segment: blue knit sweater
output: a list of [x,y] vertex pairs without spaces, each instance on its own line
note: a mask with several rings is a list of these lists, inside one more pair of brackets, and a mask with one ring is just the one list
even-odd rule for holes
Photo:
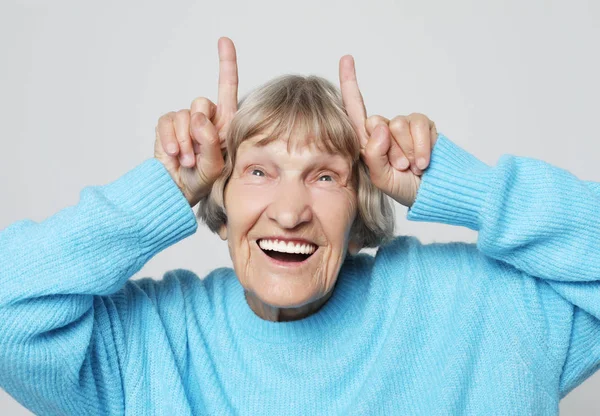
[[380,249],[375,257],[363,254],[347,257],[330,301],[313,316],[294,322],[269,322],[256,317],[245,301],[242,289],[231,268],[216,269],[204,279],[183,268],[167,272],[162,280],[127,280],[155,254],[194,233],[198,226],[192,210],[161,163],[151,158],[110,184],[84,188],[78,205],[66,208],[40,223],[26,220],[12,224],[0,233],[0,386],[36,414],[223,415],[557,415],[559,400],[594,372],[600,364],[600,183],[581,181],[568,172],[535,159],[504,155],[493,168],[483,163],[440,134],[414,204],[407,214],[410,220],[431,221],[464,226],[479,231],[477,244],[455,243],[421,244],[416,238],[402,235]]

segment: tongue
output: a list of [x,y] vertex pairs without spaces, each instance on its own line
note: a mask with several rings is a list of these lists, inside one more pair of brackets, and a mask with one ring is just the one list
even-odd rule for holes
[[266,253],[271,257],[275,259],[280,261],[293,262],[298,262],[302,261],[308,257],[307,255],[303,254],[290,253],[286,253],[274,251],[267,251]]

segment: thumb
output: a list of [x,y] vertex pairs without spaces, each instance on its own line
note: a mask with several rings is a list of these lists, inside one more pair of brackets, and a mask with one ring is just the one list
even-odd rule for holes
[[207,181],[212,181],[220,174],[224,164],[224,160],[221,150],[220,139],[215,127],[207,118],[205,114],[200,112],[193,114],[191,122],[190,132],[195,143],[194,148],[198,149],[197,160],[197,167],[204,176]]
[[375,186],[382,188],[381,187],[391,175],[391,170],[392,168],[388,156],[388,152],[391,146],[390,131],[388,125],[384,123],[380,123],[374,130],[365,147],[363,158],[369,169],[371,180]]

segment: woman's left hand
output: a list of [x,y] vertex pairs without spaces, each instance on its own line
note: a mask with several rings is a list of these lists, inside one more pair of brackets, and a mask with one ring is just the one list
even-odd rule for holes
[[365,106],[357,83],[354,62],[352,56],[344,56],[340,61],[340,83],[344,105],[361,143],[361,155],[369,169],[372,183],[402,205],[409,207],[414,203],[421,180],[421,176],[429,164],[431,152],[437,139],[437,132],[435,123],[422,114],[414,113],[408,116],[397,116],[390,121],[384,117],[375,115],[367,119]]

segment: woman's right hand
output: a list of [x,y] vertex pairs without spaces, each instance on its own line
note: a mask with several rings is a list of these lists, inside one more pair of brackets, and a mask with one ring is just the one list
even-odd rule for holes
[[189,110],[182,110],[165,114],[159,118],[154,149],[154,157],[162,162],[192,207],[196,205],[201,199],[210,193],[213,183],[220,175],[224,165],[222,150],[225,146],[225,140],[230,122],[237,110],[238,75],[235,46],[229,38],[219,38],[218,46],[220,63],[219,76],[218,101],[216,105],[208,98],[200,97],[193,101]]

